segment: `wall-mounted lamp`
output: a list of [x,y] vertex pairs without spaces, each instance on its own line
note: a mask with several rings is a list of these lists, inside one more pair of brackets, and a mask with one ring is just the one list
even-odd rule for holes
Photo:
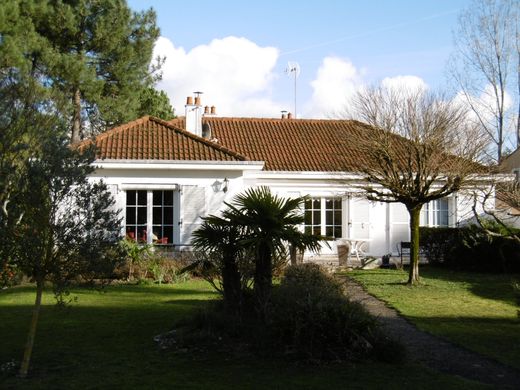
[[227,192],[228,188],[229,180],[226,178],[224,178],[224,179],[222,182],[218,180],[215,181],[211,186],[214,192],[217,193],[221,191],[225,193]]
[[222,191],[225,193],[228,191],[228,187],[229,181],[227,178],[224,178]]

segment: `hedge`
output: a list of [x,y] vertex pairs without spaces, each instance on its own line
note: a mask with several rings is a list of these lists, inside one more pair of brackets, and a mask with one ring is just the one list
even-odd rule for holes
[[473,225],[459,228],[442,228],[420,227],[420,245],[430,264],[439,265],[454,269],[483,272],[508,273],[515,273],[520,272],[520,244],[510,239],[502,237],[490,237],[480,226]]

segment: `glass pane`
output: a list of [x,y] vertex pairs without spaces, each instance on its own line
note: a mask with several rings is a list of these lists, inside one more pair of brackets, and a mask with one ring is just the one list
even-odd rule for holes
[[137,236],[136,227],[134,226],[127,226],[126,229],[126,236],[131,239],[135,239]]
[[[163,239],[162,243],[165,244],[172,244],[173,242],[173,227],[169,226],[165,226],[163,229],[163,237],[159,237]],[[166,241],[165,239],[166,237]]]
[[163,223],[162,220],[162,208],[160,207],[153,207],[153,219],[152,223],[155,225],[159,225]]
[[334,209],[337,210],[341,210],[342,206],[341,199],[339,198],[335,198],[334,203]]
[[126,204],[129,205],[135,205],[136,203],[136,191],[134,190],[130,190],[126,192]]
[[326,229],[326,236],[328,237],[332,237],[333,235],[333,228],[329,226],[327,226]]
[[310,226],[305,226],[305,233],[307,234],[311,234],[312,232],[312,227]]
[[163,223],[167,225],[172,225],[173,223],[173,207],[165,207],[163,208],[164,214],[164,221]]
[[162,238],[162,226],[153,226],[152,228],[153,236],[154,234],[153,240],[160,240],[158,239]]
[[139,190],[141,191],[137,191],[138,199],[138,205],[140,205],[145,206],[147,203],[147,191],[145,190]]
[[163,203],[164,205],[173,206],[173,191],[164,191],[164,201]]
[[442,210],[440,213],[440,220],[439,222],[440,226],[448,226],[448,211],[446,210]]
[[128,225],[132,225],[136,223],[136,213],[135,207],[127,207],[126,210],[126,222]]
[[310,199],[306,199],[305,202],[305,209],[311,209],[312,207],[312,200]]
[[137,223],[140,224],[146,224],[147,220],[147,208],[145,207],[137,207]]
[[334,224],[337,225],[341,225],[342,218],[342,214],[341,210],[338,210],[334,211]]
[[320,226],[314,226],[313,229],[313,234],[316,235],[321,235],[321,230]]
[[310,211],[305,211],[304,223],[307,225],[311,225],[312,223],[312,212]]
[[326,225],[330,225],[333,224],[333,211],[331,210],[327,210],[326,213],[326,222],[325,220]]
[[138,240],[143,242],[147,242],[147,230],[146,228],[141,226],[142,227],[137,227],[138,239]]
[[156,205],[161,206],[162,204],[162,195],[163,191],[153,191],[153,205],[156,206]]
[[341,226],[335,226],[334,229],[334,237],[338,238],[343,237],[342,234],[342,230]]
[[318,225],[316,224],[321,224],[321,211],[318,210],[313,212],[313,224]]
[[321,209],[321,199],[313,199],[312,204],[313,208],[317,210]]

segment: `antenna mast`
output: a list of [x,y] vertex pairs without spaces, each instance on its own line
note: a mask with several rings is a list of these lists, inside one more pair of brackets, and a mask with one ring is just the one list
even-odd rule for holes
[[286,67],[285,72],[290,78],[292,74],[293,78],[294,76],[294,118],[298,117],[297,116],[297,77],[299,76],[300,72],[300,67],[298,63],[294,62],[288,62],[287,69]]

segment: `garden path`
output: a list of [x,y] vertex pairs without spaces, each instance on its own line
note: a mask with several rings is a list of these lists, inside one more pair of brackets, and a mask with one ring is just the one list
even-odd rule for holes
[[411,323],[399,315],[397,311],[389,307],[382,301],[367,293],[359,283],[348,277],[344,277],[347,288],[347,293],[350,298],[363,304],[369,312],[379,318],[389,336],[401,341],[405,346],[411,360],[421,363],[435,370],[496,386],[498,388],[520,388],[520,372],[512,368],[485,357],[418,329]]

